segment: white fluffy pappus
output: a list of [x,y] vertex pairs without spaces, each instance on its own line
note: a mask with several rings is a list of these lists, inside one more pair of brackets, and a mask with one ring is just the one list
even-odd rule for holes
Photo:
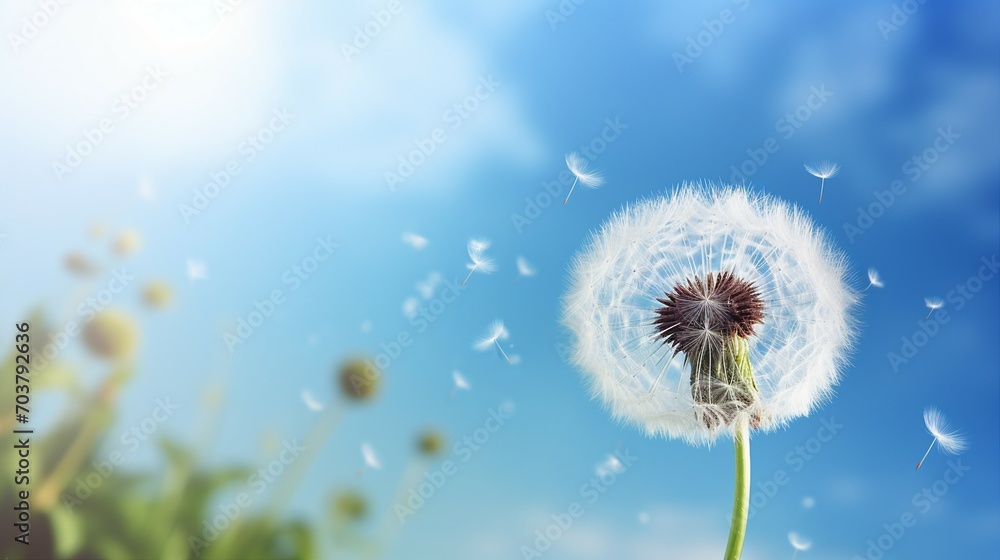
[[665,342],[654,323],[663,298],[678,286],[693,279],[726,272],[754,285],[763,303],[763,319],[746,339],[748,356],[759,393],[751,406],[760,430],[772,430],[810,412],[832,394],[855,336],[856,323],[851,313],[859,294],[848,285],[846,259],[801,210],[774,198],[741,189],[689,183],[665,195],[638,202],[610,216],[576,257],[570,271],[570,287],[563,301],[563,323],[573,334],[571,361],[582,370],[592,392],[619,419],[643,428],[648,435],[661,435],[695,444],[713,443],[721,434],[732,435],[733,425],[708,426],[699,419],[706,404],[694,402],[691,384],[691,367],[684,355]]

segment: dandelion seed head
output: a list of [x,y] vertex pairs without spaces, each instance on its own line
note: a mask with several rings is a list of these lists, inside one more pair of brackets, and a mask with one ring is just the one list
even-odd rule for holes
[[834,177],[840,170],[839,164],[829,161],[822,161],[810,164],[805,164],[804,166],[808,173],[818,178],[824,179]]
[[953,430],[944,416],[939,410],[933,407],[929,407],[925,409],[923,416],[925,425],[927,430],[935,439],[940,448],[947,453],[952,454],[957,454],[963,452],[967,447],[967,441],[957,430]]
[[[738,189],[708,185],[684,185],[667,195],[632,204],[610,217],[574,260],[563,306],[563,323],[573,334],[570,361],[581,369],[593,395],[603,401],[615,418],[640,426],[649,434],[680,438],[692,444],[710,443],[730,431],[736,414],[749,413],[754,428],[770,431],[812,411],[833,392],[855,335],[852,311],[858,296],[848,285],[845,258],[801,210],[773,198]],[[753,370],[752,382],[696,374],[701,355],[736,359],[722,352],[739,340]]]
[[471,389],[471,385],[463,375],[456,370],[452,372],[453,381],[457,389],[469,390]]
[[943,300],[939,298],[925,298],[925,304],[929,309],[934,310],[941,308],[944,304]]
[[603,176],[598,172],[590,170],[590,165],[588,160],[584,158],[575,151],[565,156],[565,161],[568,169],[576,178],[581,186],[586,188],[595,189],[599,187],[603,184],[604,180]]
[[466,265],[467,269],[486,274],[493,274],[497,269],[495,261],[491,258],[485,255],[485,250],[489,248],[491,244],[490,241],[483,239],[470,239],[467,246],[468,254],[471,262]]

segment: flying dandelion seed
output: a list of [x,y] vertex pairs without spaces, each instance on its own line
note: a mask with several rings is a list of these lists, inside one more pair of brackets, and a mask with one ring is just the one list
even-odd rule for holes
[[623,472],[624,468],[619,459],[613,455],[608,455],[606,459],[600,463],[595,468],[595,474],[599,477],[609,476],[621,474]]
[[443,277],[437,272],[432,272],[428,277],[426,281],[416,283],[417,290],[424,299],[428,299],[432,298],[436,289],[443,282]]
[[835,176],[839,171],[839,165],[835,163],[827,161],[822,161],[822,162],[811,164],[805,164],[805,169],[813,176],[821,179],[821,188],[819,198],[819,203],[822,203],[825,180]]
[[417,234],[410,232],[403,232],[401,238],[404,243],[416,250],[422,250],[429,242],[427,239]]
[[485,250],[490,247],[490,241],[484,240],[470,239],[467,246],[467,251],[471,261],[466,266],[470,271],[468,275],[463,281],[461,285],[464,286],[474,272],[478,271],[484,274],[491,274],[497,270],[495,262],[489,257],[485,256]]
[[361,444],[361,451],[364,463],[361,469],[357,472],[356,476],[360,477],[366,469],[382,470],[382,464],[373,448],[369,443],[366,442]]
[[452,374],[454,385],[453,391],[451,393],[450,398],[454,398],[458,390],[471,390],[471,386],[464,376],[455,369]]
[[303,389],[301,393],[301,398],[304,403],[310,410],[315,412],[322,411],[324,407],[324,405],[316,400],[312,394],[307,390]]
[[918,471],[920,467],[936,443],[941,450],[949,454],[958,454],[964,451],[967,447],[967,440],[956,430],[952,430],[949,425],[946,419],[940,411],[933,407],[929,407],[924,410],[924,422],[927,430],[934,438],[924,455],[916,467]]
[[935,310],[939,309],[944,306],[944,301],[938,298],[925,298],[925,305],[929,310],[924,320],[927,320]]
[[503,357],[510,365],[514,364],[504,351],[498,340],[505,340],[509,337],[509,333],[505,328],[501,320],[495,320],[490,325],[485,335],[479,338],[473,345],[474,349],[481,351],[487,351],[494,347],[498,350]]
[[858,296],[848,285],[845,258],[800,210],[767,195],[755,195],[745,190],[705,185],[686,185],[667,195],[639,202],[613,215],[578,253],[570,272],[570,287],[564,299],[563,324],[574,334],[570,361],[582,370],[593,395],[601,399],[615,418],[640,426],[648,435],[678,438],[695,445],[714,442],[720,435],[732,436],[736,453],[736,493],[726,560],[740,558],[749,506],[749,430],[771,431],[807,414],[832,394],[856,333],[852,312]]
[[875,268],[869,268],[867,272],[868,277],[869,281],[869,285],[864,289],[867,290],[873,286],[879,288],[883,288],[884,284],[878,272]]
[[413,317],[417,312],[419,308],[420,303],[418,299],[414,297],[410,297],[405,299],[402,305],[402,312],[405,316],[409,317]]
[[812,542],[793,532],[788,533],[788,539],[794,550],[792,560],[795,560],[799,551],[806,551],[810,549],[812,545]]
[[518,273],[520,277],[531,277],[536,274],[536,270],[524,257],[518,256],[516,262]]
[[187,276],[192,283],[196,280],[203,280],[207,278],[205,265],[203,262],[190,259],[186,261]]
[[578,183],[582,186],[589,189],[597,189],[603,184],[604,180],[603,176],[598,172],[589,170],[589,161],[585,159],[574,151],[565,157],[565,162],[569,170],[574,176],[574,181],[563,204],[566,205],[575,187]]

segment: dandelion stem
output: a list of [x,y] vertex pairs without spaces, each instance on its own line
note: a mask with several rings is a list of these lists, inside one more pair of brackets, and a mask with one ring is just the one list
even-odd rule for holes
[[478,264],[474,264],[466,278],[465,278],[461,284],[463,286],[465,285],[468,280],[475,271],[478,266]]
[[819,197],[819,203],[822,203],[823,193],[824,188],[825,184],[825,178],[821,178],[821,189]]
[[799,550],[796,548],[794,552],[791,560],[795,560],[797,556],[797,554]]
[[931,308],[926,316],[924,320],[927,320],[935,310],[934,308]]
[[494,340],[494,342],[501,353],[511,366],[512,365],[513,365],[511,360],[510,359],[506,354],[502,348],[497,340]]
[[734,438],[735,458],[735,483],[734,502],[730,532],[724,560],[740,560],[747,526],[750,491],[750,461],[749,438],[749,420],[746,414],[740,414],[735,422]]
[[567,204],[570,197],[579,179],[580,178],[575,178],[573,183],[571,187],[563,204],[564,206]]
[[917,465],[915,470],[919,470],[922,465],[922,464],[929,454],[930,452],[937,440],[937,438],[934,438],[931,443],[924,455],[920,461]]

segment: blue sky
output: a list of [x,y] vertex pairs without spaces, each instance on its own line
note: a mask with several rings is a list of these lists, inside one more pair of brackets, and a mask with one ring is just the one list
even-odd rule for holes
[[[925,3],[889,29],[897,2],[706,2],[684,6],[586,1],[557,18],[560,2],[410,4],[294,2],[244,4],[220,15],[209,0],[66,4],[22,44],[10,39],[39,8],[31,2],[0,7],[6,42],[0,55],[0,161],[4,170],[0,216],[0,315],[17,320],[41,302],[55,317],[72,298],[100,288],[104,275],[82,287],[60,264],[71,250],[134,273],[139,280],[113,302],[142,319],[142,352],[118,418],[125,427],[148,416],[156,398],[171,396],[185,412],[165,424],[170,433],[193,441],[202,429],[198,412],[205,387],[222,386],[227,397],[218,441],[208,461],[267,464],[266,440],[302,437],[316,417],[299,398],[304,388],[326,403],[334,399],[330,373],[347,355],[374,355],[404,332],[413,340],[385,371],[385,389],[374,404],[351,410],[295,495],[294,511],[321,519],[330,490],[355,485],[370,494],[378,514],[367,529],[376,530],[411,462],[413,435],[424,426],[439,426],[456,442],[473,435],[504,402],[515,412],[472,456],[449,450],[459,469],[400,530],[390,558],[512,558],[572,502],[585,503],[584,513],[544,556],[551,559],[716,558],[724,547],[732,489],[732,451],[724,442],[710,449],[646,438],[634,428],[613,423],[559,351],[568,339],[557,323],[568,263],[592,229],[624,204],[688,181],[740,181],[804,207],[849,256],[856,286],[864,288],[866,268],[878,267],[887,286],[864,292],[859,341],[835,398],[810,417],[753,441],[754,492],[767,498],[749,524],[746,559],[791,557],[786,533],[797,531],[815,543],[798,558],[860,557],[905,513],[917,522],[892,542],[888,558],[983,558],[1000,547],[998,277],[973,280],[1000,253],[997,6],[991,2]],[[489,237],[500,271],[477,276],[420,331],[401,311],[408,297],[431,306],[417,287],[435,273],[448,280],[465,277],[465,243],[469,237]],[[598,191],[577,190],[566,207],[545,197],[544,183],[560,179],[565,153],[588,145],[607,184]],[[933,404],[969,437],[971,448],[957,459],[934,451],[920,472],[912,469],[929,442],[921,412]],[[86,233],[95,222],[140,231],[143,248],[134,258],[119,261]],[[229,353],[222,337],[276,288],[287,297],[245,343]],[[638,458],[593,505],[579,491],[616,449]],[[947,299],[933,334],[905,364],[889,361],[920,330],[928,295]],[[470,346],[496,317],[505,320],[516,367]],[[173,284],[178,300],[168,313],[151,313],[140,306],[140,282],[161,277]],[[340,245],[296,290],[282,278],[329,236]],[[104,121],[111,131],[67,174],[52,168]],[[913,497],[940,482],[956,459],[969,468],[926,512]],[[827,158],[843,166],[817,205],[818,183],[801,164]],[[394,189],[385,179],[411,151],[434,148]],[[363,440],[378,449],[385,467],[355,479]],[[195,214],[184,213],[215,175],[230,181]],[[184,267],[189,258],[206,263],[207,279],[191,282]],[[451,399],[453,369],[463,372],[474,388]],[[537,276],[518,279],[515,259],[521,255],[538,269]],[[421,251],[400,241],[405,230],[430,240]],[[138,450],[135,466],[157,464],[153,447]],[[39,404],[53,415],[63,401],[55,397]]]

